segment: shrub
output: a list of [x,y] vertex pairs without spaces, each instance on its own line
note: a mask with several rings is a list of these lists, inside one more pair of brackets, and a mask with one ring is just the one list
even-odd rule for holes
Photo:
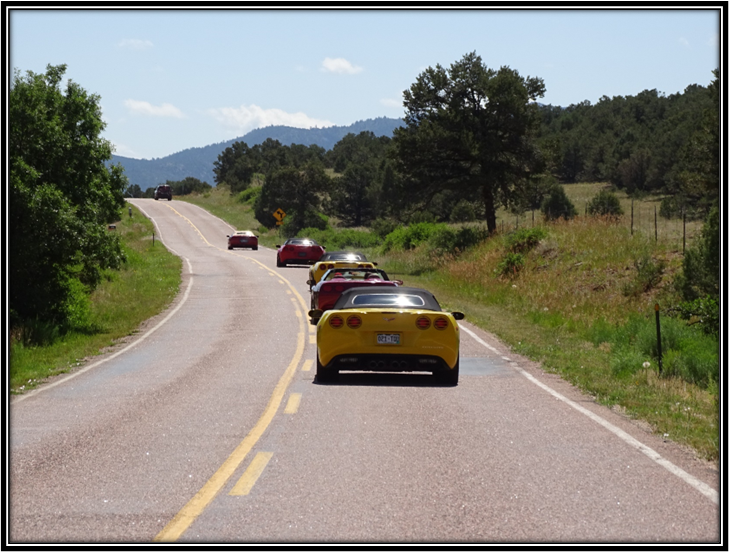
[[464,199],[462,199],[455,205],[451,211],[449,219],[452,222],[473,222],[476,218],[476,212],[474,204]]
[[457,234],[455,230],[448,226],[440,226],[433,231],[428,240],[430,247],[435,250],[447,252],[451,252],[455,250],[457,246]]
[[590,200],[587,205],[587,213],[592,215],[617,217],[623,215],[623,211],[618,198],[614,193],[607,190],[602,190]]
[[307,210],[301,215],[294,210],[286,216],[283,222],[282,229],[282,234],[287,238],[295,237],[302,228],[316,228],[322,230],[328,228],[328,217],[322,214],[312,210]]
[[250,204],[254,203],[256,199],[260,194],[262,187],[251,187],[239,193],[237,197],[237,200],[239,203]]
[[623,286],[623,294],[628,297],[633,296],[637,296],[650,290],[657,286],[661,279],[666,266],[665,260],[654,260],[646,252],[643,255],[634,260],[636,271],[634,278]]
[[522,228],[508,235],[506,239],[506,245],[509,251],[516,253],[523,253],[528,251],[535,247],[539,242],[547,236],[547,232],[544,228],[535,227],[533,228]]
[[686,301],[681,303],[669,310],[669,315],[675,315],[684,320],[689,321],[689,324],[696,324],[707,334],[713,335],[718,338],[720,326],[720,311],[719,304],[715,298],[710,296],[706,296],[692,301]]
[[674,284],[684,300],[690,301],[707,296],[720,297],[721,225],[719,209],[715,206],[709,214],[704,224],[697,244],[686,251],[683,263],[682,273],[677,276]]
[[428,240],[430,236],[437,228],[447,226],[443,224],[436,224],[428,222],[421,222],[405,227],[399,227],[386,236],[382,251],[386,252],[392,250],[406,250],[411,249]]
[[496,271],[502,276],[514,276],[524,267],[524,256],[520,253],[509,252],[497,266]]
[[549,192],[542,202],[541,207],[541,211],[547,220],[556,220],[560,218],[570,219],[576,216],[577,212],[573,204],[567,196],[562,185],[555,185]]
[[372,231],[378,236],[383,239],[389,234],[395,230],[399,225],[398,223],[390,219],[386,219],[378,218],[372,222],[371,227]]

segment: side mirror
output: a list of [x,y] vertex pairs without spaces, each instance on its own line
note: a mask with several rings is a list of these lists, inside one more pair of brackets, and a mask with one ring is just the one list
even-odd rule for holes
[[465,314],[461,312],[453,312],[452,314],[455,320],[461,320],[465,318]]
[[229,236],[231,235],[226,235],[227,238],[231,237]]
[[373,262],[371,263],[375,266],[378,266],[378,263],[377,262]]
[[398,286],[402,286],[403,285],[403,281],[401,280],[394,280],[392,281],[398,285]]
[[320,309],[313,309],[308,312],[309,317],[313,319],[320,319],[324,312]]
[[310,287],[314,285],[315,281],[310,279],[306,281],[306,284],[310,286]]
[[280,248],[282,246],[280,244],[276,244],[275,246],[276,248]]

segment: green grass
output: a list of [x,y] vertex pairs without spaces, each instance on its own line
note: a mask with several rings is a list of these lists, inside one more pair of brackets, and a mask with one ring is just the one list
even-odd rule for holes
[[11,341],[10,358],[10,384],[12,393],[19,393],[34,387],[48,377],[71,371],[87,358],[99,354],[103,348],[113,345],[119,339],[134,333],[142,322],[164,310],[173,300],[177,294],[181,280],[181,260],[170,252],[158,241],[152,242],[153,224],[133,206],[133,216],[124,218],[116,223],[116,231],[121,234],[127,261],[120,271],[107,271],[103,283],[91,294],[91,316],[89,325],[96,331],[84,333],[71,332],[61,336],[48,346],[26,346],[15,340]]

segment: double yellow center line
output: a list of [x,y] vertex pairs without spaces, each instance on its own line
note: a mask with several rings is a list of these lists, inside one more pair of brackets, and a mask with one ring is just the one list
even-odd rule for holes
[[[304,352],[306,335],[304,318],[296,305],[296,300],[292,298],[299,323],[295,353],[290,363],[274,389],[273,393],[260,418],[248,434],[201,489],[173,518],[154,538],[153,542],[172,542],[178,539],[213,500],[241,464],[271,423],[280,406],[287,389],[295,374]],[[248,493],[270,459],[272,453],[259,453],[229,494],[244,495]],[[306,303],[290,282],[257,260],[249,259],[283,280],[288,286],[301,304],[304,312],[306,312]],[[188,222],[208,245],[215,246],[209,243],[191,221],[170,206],[170,208]]]

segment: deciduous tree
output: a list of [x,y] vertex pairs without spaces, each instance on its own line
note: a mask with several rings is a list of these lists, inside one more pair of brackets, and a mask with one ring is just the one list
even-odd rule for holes
[[81,288],[89,290],[99,283],[103,269],[119,267],[124,258],[117,235],[107,230],[108,223],[118,220],[128,182],[120,165],[108,167],[104,163],[112,158],[112,145],[100,135],[105,126],[101,117],[100,98],[69,80],[63,92],[60,85],[67,65],[48,66],[45,74],[15,72],[9,96],[8,152],[10,173],[9,184],[9,302],[11,325],[22,325],[35,320],[62,325],[68,324]]

